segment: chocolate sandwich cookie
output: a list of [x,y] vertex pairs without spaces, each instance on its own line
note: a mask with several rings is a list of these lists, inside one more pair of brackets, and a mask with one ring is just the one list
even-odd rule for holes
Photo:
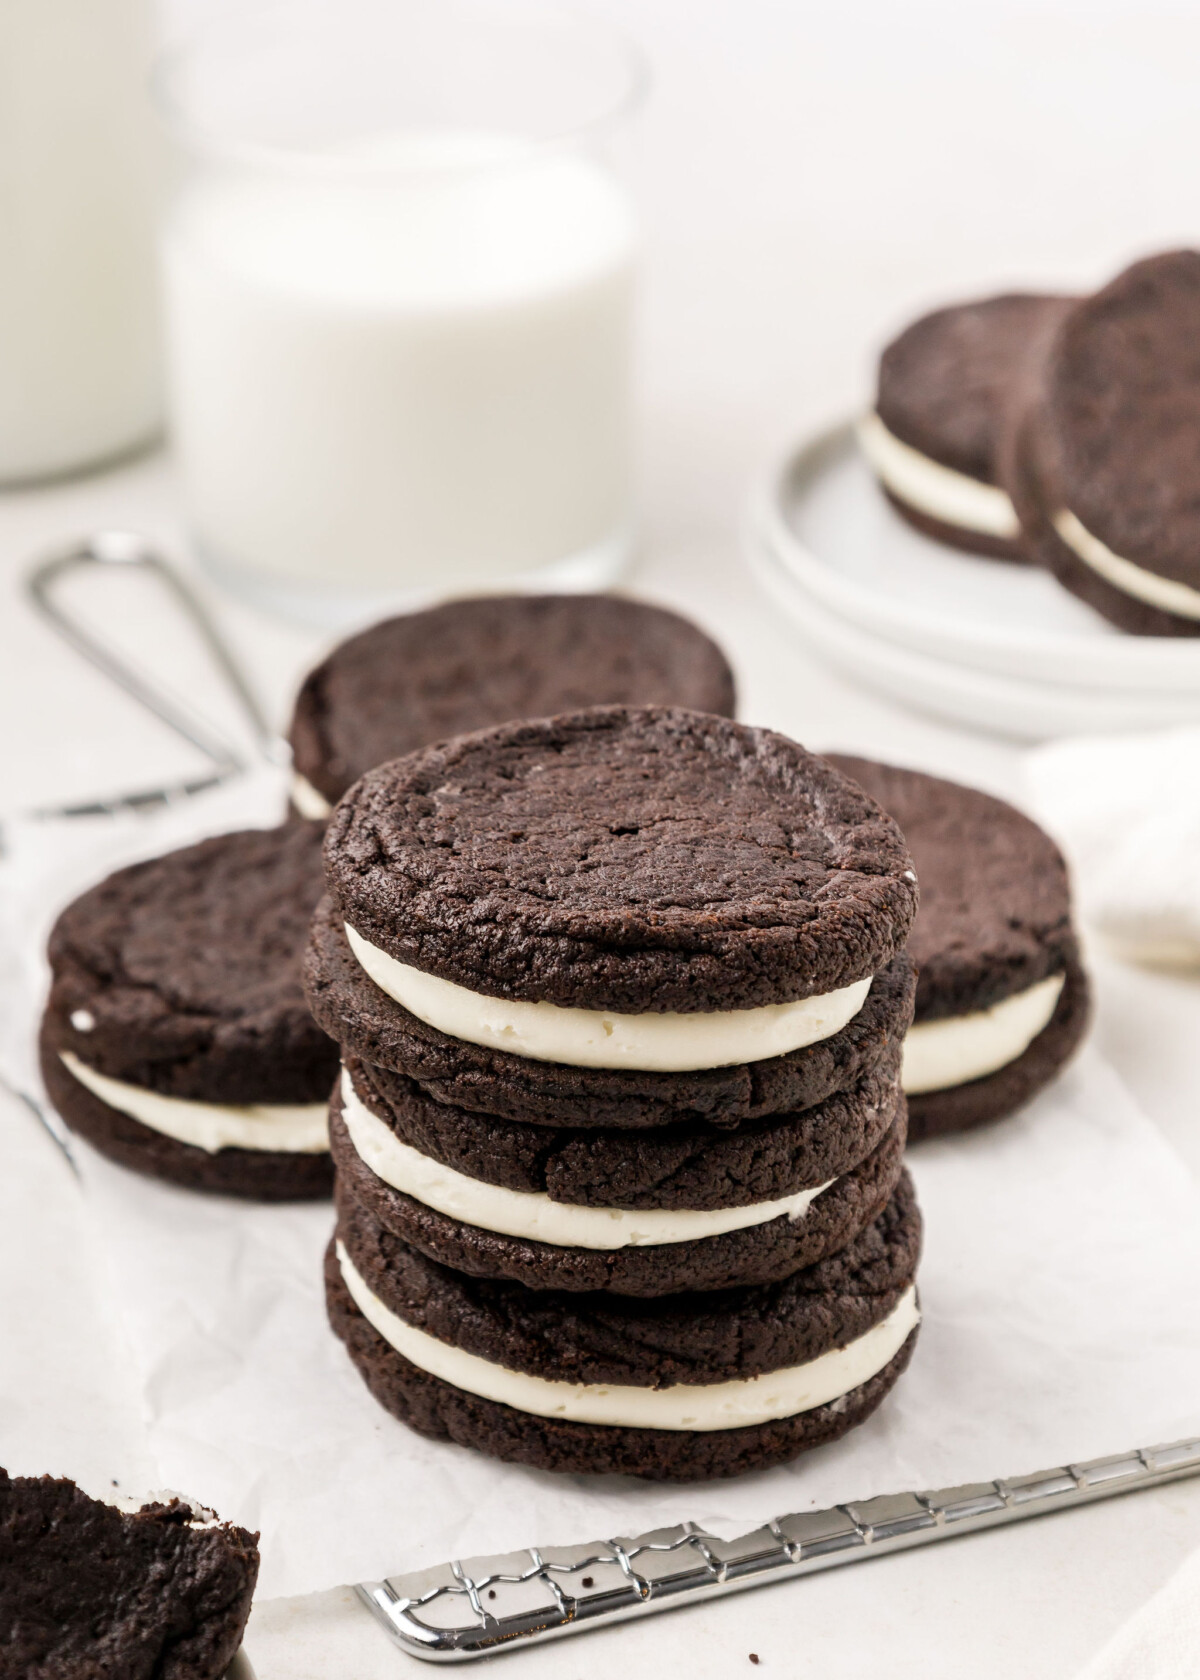
[[342,643],[303,681],[289,732],[296,774],[295,804],[304,816],[325,817],[344,792],[368,769],[436,741],[517,718],[542,717],[600,703],[675,705],[732,716],[736,698],[732,674],[720,649],[692,623],[672,612],[631,599],[601,595],[520,596],[460,600],[381,623]]
[[220,1680],[239,1649],[260,1565],[256,1536],[176,1498],[128,1510],[94,1500],[66,1479],[10,1477],[0,1469],[0,1672],[9,1677],[43,1677],[47,1680],[145,1680]]
[[435,1103],[410,1081],[352,1060],[333,1100],[330,1128],[340,1204],[349,1198],[362,1204],[382,1227],[431,1258],[472,1275],[511,1279],[532,1288],[647,1296],[715,1289],[785,1277],[841,1248],[878,1215],[898,1182],[905,1134],[898,1044],[886,1063],[854,1087],[801,1114],[777,1116],[718,1134],[703,1126],[663,1128],[654,1132],[555,1130],[504,1121]]
[[786,1053],[752,1062],[684,1072],[584,1067],[538,1060],[451,1036],[413,1014],[370,979],[350,949],[340,910],[327,897],[316,911],[304,964],[306,991],[315,1020],[356,1058],[409,1077],[437,1102],[538,1125],[635,1129],[702,1120],[715,1129],[764,1115],[805,1109],[858,1081],[903,1038],[911,1021],[915,995],[915,970],[906,954],[899,955],[875,975],[862,1007],[843,1027],[826,1038]]
[[417,1431],[541,1468],[575,1472],[624,1473],[662,1480],[704,1480],[770,1466],[843,1434],[877,1406],[910,1358],[919,1317],[913,1280],[920,1246],[920,1220],[907,1174],[878,1218],[839,1253],[774,1284],[648,1300],[532,1291],[513,1283],[471,1278],[439,1265],[395,1238],[352,1201],[343,1207],[325,1271],[330,1320],[377,1400]]
[[937,541],[985,555],[1011,560],[1024,560],[1018,518],[1008,492],[1006,463],[1012,447],[1012,431],[1027,390],[1055,330],[1074,300],[1058,296],[1012,293],[940,309],[915,321],[882,352],[875,409],[859,426],[860,443],[890,502],[909,523]]
[[183,1185],[272,1200],[326,1195],[332,1183],[324,1109],[338,1068],[338,1049],[317,1026],[306,1005],[299,972],[309,918],[322,888],[321,827],[295,822],[278,829],[233,832],[119,871],[77,899],[59,917],[49,942],[52,984],[41,1032],[42,1073],[48,1093],[67,1124],[102,1152],[125,1165]]
[[786,738],[708,715],[671,709],[596,708],[464,736],[370,772],[345,796],[329,826],[325,850],[329,886],[354,959],[377,988],[447,1036],[543,1063],[683,1075],[780,1057],[836,1036],[863,1010],[876,975],[891,964],[916,912],[916,880],[899,829],[854,784]]
[[1200,252],[1184,250],[1138,262],[1092,297],[1079,302],[1060,326],[1020,433],[1012,488],[1029,550],[1065,587],[1121,629],[1139,635],[1200,636],[1200,293]]
[[915,1018],[904,1047],[903,1080],[908,1098],[910,1140],[973,1127],[1014,1112],[1054,1078],[1077,1049],[1088,1023],[1089,990],[1072,924],[1069,884],[1064,859],[1046,833],[1011,805],[978,791],[918,772],[833,753],[829,760],[857,781],[897,819],[911,848],[921,886],[921,907],[907,947],[918,968]]

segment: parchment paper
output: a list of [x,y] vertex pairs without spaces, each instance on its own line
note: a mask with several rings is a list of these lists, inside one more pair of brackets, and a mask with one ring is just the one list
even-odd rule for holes
[[[123,1172],[75,1142],[95,1239],[132,1349],[158,1484],[183,1490],[263,1533],[262,1596],[291,1595],[463,1555],[629,1532],[691,1518],[729,1534],[783,1512],[904,1488],[1012,1474],[1200,1431],[1200,1198],[1185,1170],[1106,1064],[1086,1051],[1072,1070],[1021,1116],[979,1134],[921,1147],[911,1158],[928,1227],[920,1281],[925,1321],[912,1367],[877,1415],[845,1440],[783,1468],[720,1485],[677,1487],[553,1476],[502,1464],[415,1436],[376,1407],[325,1322],[319,1270],[332,1222],[329,1206],[261,1207],[179,1191]],[[238,801],[210,804],[161,826],[96,837],[59,829],[18,837],[3,872],[14,963],[4,977],[9,1065],[27,1049],[39,992],[37,946],[52,909],[130,850],[141,854],[189,837],[182,832],[269,818],[276,807],[276,785],[264,783]]]

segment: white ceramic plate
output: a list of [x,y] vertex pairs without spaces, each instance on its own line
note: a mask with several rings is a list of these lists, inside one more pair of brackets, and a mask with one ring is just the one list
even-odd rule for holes
[[848,423],[790,453],[753,496],[749,518],[750,548],[758,572],[809,640],[836,664],[876,688],[964,723],[1029,737],[1170,724],[1200,719],[1200,639],[1123,636],[1038,569],[963,554],[921,537],[889,507],[858,450]]

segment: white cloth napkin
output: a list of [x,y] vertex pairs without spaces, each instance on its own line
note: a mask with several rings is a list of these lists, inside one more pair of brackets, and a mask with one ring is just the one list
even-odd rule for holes
[[1200,1670],[1200,1551],[1195,1552],[1186,1561],[1135,1617],[1131,1618],[1085,1668],[1078,1675],[1076,1680],[1194,1680]]
[[1064,740],[1031,751],[1025,764],[1032,811],[1058,839],[1072,866],[1081,915],[1118,955],[1134,961],[1177,967],[1200,967],[1200,728],[1190,727],[1148,733]]

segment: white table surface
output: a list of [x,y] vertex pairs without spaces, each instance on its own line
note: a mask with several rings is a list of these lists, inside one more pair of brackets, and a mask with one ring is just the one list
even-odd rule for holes
[[[1143,249],[1200,238],[1200,103],[1194,97],[1200,10],[1069,5],[819,6],[788,0],[609,0],[599,8],[636,31],[658,66],[658,90],[640,131],[638,176],[648,227],[643,343],[643,549],[630,584],[689,611],[718,635],[737,665],[744,719],[781,728],[815,747],[839,747],[904,761],[1018,796],[1020,751],[1005,740],[964,733],[880,702],[803,655],[744,570],[737,541],[740,510],[750,477],[780,443],[863,400],[875,346],[918,305],[1002,283],[1087,284]],[[634,1677],[687,1670],[699,1677],[745,1672],[753,1650],[763,1671],[816,1676],[1069,1676],[1200,1540],[1200,1481],[767,1591],[504,1659],[512,1675],[607,1676],[616,1662]],[[17,583],[33,552],[102,524],[136,527],[187,555],[171,461],[162,454],[68,485],[0,497],[0,714],[5,718],[3,804],[7,810],[159,779],[191,767],[185,752],[63,649],[20,600]],[[0,1250],[12,1244],[14,1198],[40,1206],[40,1242],[3,1255],[14,1288],[0,1296],[0,1455],[14,1472],[59,1472],[145,1485],[140,1423],[120,1345],[79,1232],[77,1192],[49,1143],[5,1112],[10,1150],[0,1182]],[[1099,963],[1096,1039],[1153,1119],[1200,1176],[1198,982]],[[261,1680],[347,1675],[343,1629],[360,1626],[358,1608],[330,1594],[319,1602],[259,1606],[249,1640]],[[214,605],[281,724],[297,680],[324,640],[214,596]],[[120,633],[164,650],[188,691],[203,694],[203,676],[180,675],[151,604],[121,602]],[[78,1397],[78,1433],[47,1438],[38,1399],[66,1387]],[[416,1670],[370,1639],[353,1661],[356,1680]],[[174,0],[175,21],[203,16],[210,0]],[[997,1475],[1039,1467],[997,1464]]]

